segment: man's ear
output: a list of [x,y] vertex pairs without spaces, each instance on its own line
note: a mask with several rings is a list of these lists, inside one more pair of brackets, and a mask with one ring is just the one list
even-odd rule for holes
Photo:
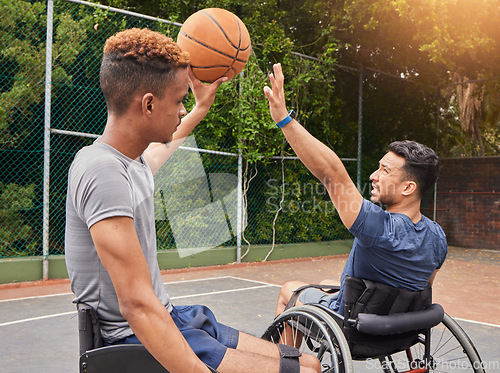
[[153,103],[154,99],[154,95],[151,93],[147,93],[143,95],[142,100],[142,111],[144,115],[149,116],[151,115],[154,107]]
[[404,182],[405,185],[402,193],[404,196],[408,196],[412,194],[417,192],[417,183],[414,181],[409,180]]

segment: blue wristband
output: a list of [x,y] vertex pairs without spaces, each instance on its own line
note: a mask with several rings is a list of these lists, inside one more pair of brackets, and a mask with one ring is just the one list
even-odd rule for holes
[[282,128],[285,126],[294,119],[296,115],[294,110],[290,110],[288,113],[288,115],[282,120],[276,123],[276,124],[278,128]]

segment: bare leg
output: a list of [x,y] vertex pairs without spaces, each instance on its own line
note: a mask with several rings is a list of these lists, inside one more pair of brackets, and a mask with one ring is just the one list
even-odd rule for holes
[[[308,284],[303,282],[297,281],[291,281],[284,284],[281,289],[279,294],[277,306],[276,311],[276,316],[282,313],[285,309],[294,291],[295,290],[302,286],[303,286]],[[302,336],[297,330],[294,331],[290,326],[286,325],[283,334],[279,342],[285,344],[293,346],[299,349]],[[303,305],[298,299],[295,305]]]
[[[299,281],[291,281],[284,284],[281,289],[279,294],[277,306],[275,315],[277,316],[283,312],[293,293],[293,291],[304,285],[308,285],[307,283]],[[303,304],[299,301],[297,301],[297,305]]]
[[[282,313],[285,309],[292,295],[295,290],[302,286],[308,285],[307,283],[299,281],[289,281],[281,287],[278,299],[275,315],[276,316]],[[339,285],[338,280],[325,279],[320,282],[321,285]],[[298,299],[295,305],[303,305]]]
[[324,280],[323,280],[318,284],[323,285],[332,285],[339,286],[340,284],[338,280],[326,279]]
[[[217,370],[222,373],[229,373],[246,372],[250,373],[257,372],[261,372],[278,373],[280,364],[278,348],[275,344],[247,334],[240,332],[238,345],[236,350],[232,349],[228,349],[222,361]],[[319,361],[315,356],[308,354],[304,354],[299,359],[301,373],[317,373],[321,371],[321,367]]]

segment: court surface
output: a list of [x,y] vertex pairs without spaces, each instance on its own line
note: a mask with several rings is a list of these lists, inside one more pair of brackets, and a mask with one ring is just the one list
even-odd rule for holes
[[[72,303],[73,295],[63,289],[69,289],[67,282],[60,285],[54,285],[53,294],[31,295],[29,291],[24,291],[23,297],[0,300],[0,349],[2,353],[0,360],[0,372],[7,373],[45,372],[49,373],[78,372],[78,342],[77,321],[75,307]],[[245,274],[245,267],[236,267],[209,272],[197,271],[190,274],[179,272],[173,274],[173,280],[164,283],[174,304],[205,304],[213,310],[219,321],[251,334],[260,336],[273,319],[276,301],[279,291],[280,285],[249,278]],[[500,327],[489,323],[463,321],[459,323],[474,342],[489,372],[500,372]],[[356,363],[355,371],[368,371],[366,363]],[[266,273],[272,275],[272,267],[268,265]],[[225,273],[240,272],[242,277]],[[41,286],[36,293],[45,293]],[[4,290],[4,295],[10,294]]]

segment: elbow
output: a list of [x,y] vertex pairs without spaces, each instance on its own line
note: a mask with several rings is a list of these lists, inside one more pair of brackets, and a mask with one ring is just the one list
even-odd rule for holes
[[124,297],[119,298],[119,306],[120,312],[127,322],[131,325],[142,320],[147,316],[148,312],[148,306],[145,297],[128,295]]
[[327,190],[334,194],[343,193],[348,193],[353,192],[345,188],[350,188],[355,187],[348,173],[344,170],[339,170],[331,167],[323,169],[319,175],[316,175],[320,182],[324,184]]
[[316,170],[312,170],[312,172],[317,179],[326,186],[328,187],[330,185],[335,182],[338,176],[338,170],[332,167],[328,164],[318,164]]

